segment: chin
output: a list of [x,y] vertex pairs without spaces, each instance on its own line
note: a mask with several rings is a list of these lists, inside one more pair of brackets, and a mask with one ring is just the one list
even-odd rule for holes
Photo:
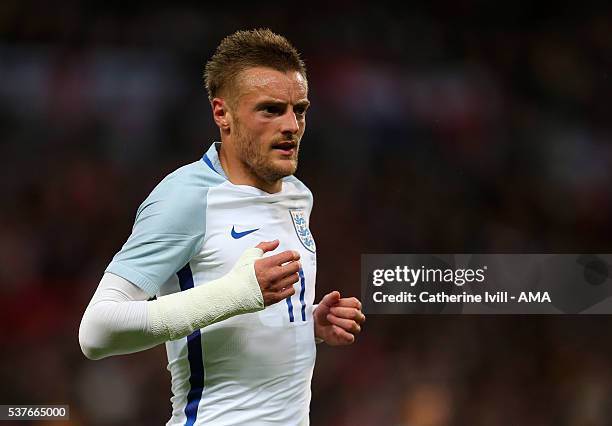
[[296,172],[297,168],[297,162],[291,162],[294,164],[288,165],[277,165],[279,164],[270,165],[266,174],[268,178],[267,180],[272,181],[276,181],[288,176],[292,175]]
[[296,172],[297,168],[297,160],[283,160],[271,165],[271,169],[275,171],[275,172],[283,177],[287,176],[292,175]]

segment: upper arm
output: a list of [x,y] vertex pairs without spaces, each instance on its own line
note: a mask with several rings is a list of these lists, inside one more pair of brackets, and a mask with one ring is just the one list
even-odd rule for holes
[[120,276],[106,272],[103,276],[89,304],[94,305],[99,302],[108,301],[113,302],[136,301],[146,301],[149,299],[149,295],[143,290],[131,282]]
[[132,232],[127,241],[108,266],[105,272],[114,274],[123,278],[139,287],[149,295],[154,295],[165,282],[195,256],[201,247],[205,230],[205,207],[207,190],[183,184],[177,179],[170,179],[161,183],[142,204],[138,210]]

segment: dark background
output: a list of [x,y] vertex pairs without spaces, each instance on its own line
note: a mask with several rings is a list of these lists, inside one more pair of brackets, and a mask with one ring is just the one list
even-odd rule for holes
[[[612,8],[604,2],[437,1],[418,4],[365,4],[349,1],[251,4],[225,3],[40,2],[5,0],[0,3],[0,302],[0,404],[70,403],[73,425],[149,425],[165,423],[170,413],[170,389],[164,347],[92,363],[80,353],[77,336],[80,318],[108,262],[129,234],[138,205],[162,177],[180,165],[197,160],[218,135],[201,80],[203,66],[222,38],[238,29],[268,27],[292,40],[307,62],[311,102],[298,175],[316,194],[311,226],[319,251],[318,298],[333,288],[358,297],[361,253],[516,253],[611,252],[612,122],[611,118]],[[482,425],[557,425],[588,426],[612,424],[612,321],[607,317],[569,316],[370,316],[357,344],[346,349],[320,346],[312,387],[312,425],[401,425],[405,426]]]

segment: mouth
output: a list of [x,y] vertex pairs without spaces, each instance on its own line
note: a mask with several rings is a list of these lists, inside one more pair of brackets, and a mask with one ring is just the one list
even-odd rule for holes
[[280,153],[281,155],[286,156],[293,156],[297,149],[297,142],[295,141],[289,140],[291,141],[281,141],[272,145],[272,149]]

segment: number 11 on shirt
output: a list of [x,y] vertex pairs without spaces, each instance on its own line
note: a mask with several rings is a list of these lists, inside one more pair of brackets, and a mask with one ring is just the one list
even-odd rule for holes
[[[304,272],[301,267],[298,272],[300,279],[300,288],[299,297],[301,309],[300,312],[302,321],[306,321],[306,315],[305,292],[305,281]],[[289,321],[294,323],[295,319],[293,309],[293,304],[290,296],[286,300],[288,309]]]

